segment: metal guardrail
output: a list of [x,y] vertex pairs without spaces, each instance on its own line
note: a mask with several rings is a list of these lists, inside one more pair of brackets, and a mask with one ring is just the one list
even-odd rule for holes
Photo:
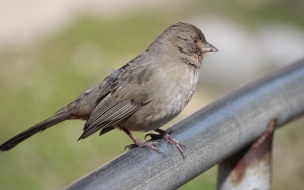
[[304,59],[298,62],[269,75],[238,90],[226,96],[212,104],[188,117],[167,130],[172,131],[171,136],[187,146],[185,160],[174,146],[172,149],[165,141],[159,140],[161,150],[165,152],[167,156],[165,158],[159,154],[139,148],[135,148],[125,153],[65,188],[69,190],[106,189],[175,189],[181,186],[202,173],[235,153],[242,148],[262,135],[271,121],[275,118],[277,119],[277,125],[280,126],[304,114]]

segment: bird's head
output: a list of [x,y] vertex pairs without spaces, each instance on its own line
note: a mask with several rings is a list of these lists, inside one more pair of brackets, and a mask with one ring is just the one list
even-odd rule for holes
[[208,52],[215,52],[219,50],[216,48],[208,42],[207,42],[205,37],[201,30],[193,25],[181,22],[178,22],[168,27],[162,34],[154,43],[161,42],[162,46],[166,46],[169,48],[163,48],[168,51],[171,47],[170,46],[171,43],[177,51],[175,52],[180,52],[182,57],[185,61],[189,61],[190,64],[194,64],[198,66],[201,65],[204,55]]

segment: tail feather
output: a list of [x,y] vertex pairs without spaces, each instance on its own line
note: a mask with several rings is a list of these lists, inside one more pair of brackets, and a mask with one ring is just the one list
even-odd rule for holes
[[13,137],[1,145],[0,146],[0,151],[7,151],[11,149],[20,143],[38,132],[42,131],[67,119],[70,115],[70,113],[60,113],[56,115],[55,115],[52,117],[43,121],[24,131]]

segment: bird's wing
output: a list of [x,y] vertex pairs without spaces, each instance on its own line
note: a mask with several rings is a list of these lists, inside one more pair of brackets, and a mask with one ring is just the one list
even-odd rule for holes
[[[83,139],[89,136],[99,130],[102,130],[101,134],[108,131],[106,128],[110,127],[115,124],[122,120],[131,115],[143,106],[151,101],[149,94],[151,90],[147,85],[149,85],[149,77],[151,73],[147,71],[146,67],[137,65],[136,64],[136,68],[132,63],[127,65],[120,69],[120,73],[118,77],[113,81],[111,83],[108,88],[108,93],[104,95],[102,99],[94,109],[91,113],[84,127],[84,131],[79,139]],[[136,72],[140,73],[137,75],[133,74]],[[139,74],[144,73],[146,74]]]
[[85,125],[83,134],[82,134],[78,140],[83,139],[89,136],[99,130],[107,128],[129,116],[132,114],[147,103],[148,103],[147,98],[146,96],[142,96],[142,97],[136,100],[134,99],[130,99],[119,101],[116,100],[108,95],[93,111],[90,116]]
[[[153,99],[149,96],[153,90],[151,87],[151,77],[155,71],[156,68],[146,66],[151,63],[145,59],[144,56],[140,55],[112,74],[113,76],[103,82],[102,88],[94,88],[87,94],[92,96],[94,98],[86,97],[83,106],[79,107],[88,107],[94,103],[96,103],[93,109],[90,113],[87,121],[84,127],[84,131],[79,139],[84,139],[100,129],[102,134],[114,128],[111,126],[131,115],[143,106],[150,102]],[[94,102],[91,102],[93,98]]]

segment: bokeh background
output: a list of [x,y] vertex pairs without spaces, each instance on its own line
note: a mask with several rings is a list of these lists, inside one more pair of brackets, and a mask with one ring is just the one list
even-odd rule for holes
[[[170,0],[166,1],[156,0],[152,1],[122,0],[111,1],[103,0],[66,0],[58,1],[20,0],[10,1],[0,0],[0,144],[12,136],[50,116],[78,96],[82,92],[104,79],[113,69],[117,69],[145,50],[148,46],[168,25],[179,21],[188,22],[200,27],[209,42],[218,48],[220,52],[208,54],[205,59],[198,86],[193,98],[185,110],[173,121],[164,127],[164,129],[229,92],[255,79],[304,57],[304,0],[238,0],[214,1]],[[125,146],[132,141],[122,132],[117,130],[100,137],[96,134],[82,141],[76,141],[82,132],[84,121],[67,121],[31,138],[10,151],[0,154],[0,189],[60,189],[121,154]],[[299,119],[276,132],[273,155],[273,189],[304,189],[304,156],[303,119]],[[216,189],[216,166],[206,172],[179,189]],[[141,139],[146,134],[134,133]]]

